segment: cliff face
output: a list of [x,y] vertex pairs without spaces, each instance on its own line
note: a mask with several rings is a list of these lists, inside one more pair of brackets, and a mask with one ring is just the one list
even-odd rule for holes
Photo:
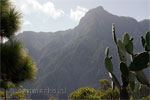
[[[37,64],[38,68],[38,74],[37,79],[32,86],[33,88],[55,88],[57,89],[66,88],[67,93],[64,97],[69,93],[81,87],[88,86],[95,87],[95,88],[99,86],[98,80],[104,78],[108,78],[108,73],[104,66],[104,52],[106,47],[109,46],[111,51],[110,52],[113,57],[113,61],[115,69],[115,74],[119,77],[120,73],[116,70],[118,66],[118,60],[117,51],[116,47],[112,38],[112,34],[111,29],[112,23],[115,23],[117,36],[118,37],[123,38],[121,37],[125,32],[129,32],[131,36],[135,37],[134,41],[135,47],[135,52],[141,50],[140,36],[145,34],[146,31],[150,30],[150,25],[149,27],[150,20],[144,20],[138,23],[135,19],[128,17],[122,17],[114,15],[106,11],[101,7],[97,7],[97,8],[90,10],[81,20],[78,26],[71,30],[61,31],[54,33],[48,32],[50,33],[39,32],[41,33],[31,32],[24,32],[18,35],[18,39],[20,39],[25,45],[28,50],[30,55],[34,58]],[[31,87],[31,84],[26,83],[26,87]]]

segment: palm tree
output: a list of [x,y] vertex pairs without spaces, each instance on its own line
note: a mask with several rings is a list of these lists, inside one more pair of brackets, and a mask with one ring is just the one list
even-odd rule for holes
[[[27,53],[23,47],[21,42],[17,40],[13,39],[13,36],[14,38],[16,32],[20,29],[21,25],[21,15],[9,1],[10,0],[1,0],[0,6],[1,20],[0,19],[1,23],[0,36],[1,37],[0,48],[1,61],[0,62],[0,74],[1,72],[0,81],[0,88],[4,89],[5,93],[5,100],[6,100],[7,96],[7,91],[9,88],[9,83],[18,84],[19,84],[24,81],[27,80],[35,79],[36,70],[36,66],[32,59],[27,55]],[[5,39],[9,39],[8,40],[7,42],[2,41]]]

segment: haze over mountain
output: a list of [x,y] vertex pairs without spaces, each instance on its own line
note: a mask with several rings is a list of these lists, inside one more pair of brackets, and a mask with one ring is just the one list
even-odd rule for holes
[[[115,69],[118,69],[118,61],[117,50],[112,37],[112,23],[115,23],[117,36],[118,37],[123,38],[121,37],[125,32],[129,32],[129,34],[135,38],[134,40],[135,48],[134,52],[141,51],[141,47],[140,36],[145,34],[150,28],[150,20],[144,20],[139,22],[133,18],[121,16],[114,15],[106,11],[101,6],[94,9],[89,10],[86,14],[80,21],[79,25],[72,29],[64,31],[54,32],[56,33],[46,32],[48,33],[42,32],[37,33],[35,32],[27,31],[22,33],[17,36],[19,40],[23,41],[24,45],[28,49],[29,53],[35,60],[37,64],[38,68],[38,72],[37,79],[32,86],[30,83],[30,87],[26,84],[28,88],[32,87],[33,88],[43,88],[62,89],[66,88],[67,93],[59,96],[61,98],[67,97],[69,93],[81,87],[89,86],[92,87],[97,88],[99,84],[98,81],[99,79],[108,78],[108,73],[104,66],[104,59],[105,55],[104,54],[106,46],[110,47],[110,56],[112,54],[115,73],[119,78],[120,73]],[[51,94],[54,95],[56,94]]]

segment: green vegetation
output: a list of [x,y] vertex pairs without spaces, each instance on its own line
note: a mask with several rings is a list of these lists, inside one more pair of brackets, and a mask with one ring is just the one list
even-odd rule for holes
[[75,91],[69,95],[69,98],[72,100],[96,100],[109,99],[113,99],[111,98],[115,99],[119,99],[119,90],[120,89],[116,88],[114,90],[110,87],[111,85],[109,81],[109,80],[104,79],[99,81],[100,82],[100,86],[98,90],[96,90],[93,88],[86,87],[78,89],[79,90]]
[[[13,100],[19,100],[17,99],[22,100],[26,100],[25,97],[26,93],[27,95],[27,90],[26,89],[22,89],[24,90],[14,92],[12,93],[8,96],[6,98],[9,99],[11,98]],[[5,94],[4,92],[0,91],[0,95],[1,99],[5,99]],[[8,91],[7,94],[8,95]]]
[[56,98],[52,97],[48,100],[58,100]]
[[76,91],[72,93],[71,94],[69,97],[71,100],[75,100],[84,99],[89,99],[90,100],[91,99],[98,100],[98,96],[95,95],[96,91],[95,89],[87,87],[83,88],[81,88]]
[[[10,38],[8,39],[12,38],[13,35],[14,37],[16,30],[17,32],[20,28],[21,26],[21,22],[20,18],[21,20],[21,15],[9,1],[10,0],[1,0],[0,6],[1,20],[1,27],[0,34],[1,38]],[[2,42],[2,39],[1,40]]]
[[[150,32],[147,32],[145,38],[142,35],[142,44],[144,48],[145,52],[144,50],[143,52],[134,54],[134,49],[133,40],[132,36],[131,39],[128,33],[125,33],[125,34],[122,41],[116,38],[115,27],[113,24],[113,34],[114,40],[117,46],[119,58],[120,58],[120,63],[119,70],[120,68],[122,82],[121,84],[113,72],[114,68],[113,70],[112,56],[109,56],[109,48],[107,47],[105,51],[105,56],[106,56],[104,61],[106,68],[109,73],[109,75],[112,80],[112,82],[111,82],[108,80],[107,79],[99,80],[100,86],[98,90],[96,90],[93,88],[86,87],[82,88],[79,89],[70,94],[69,97],[72,100],[98,100],[109,99],[114,100],[118,99],[125,100],[134,100],[136,99],[147,100],[149,99],[150,89],[150,85],[149,81],[146,76],[143,70],[143,69],[148,68],[149,64],[149,55],[150,47],[149,49],[150,37]],[[130,59],[127,59],[127,52],[131,57],[131,61],[127,61]],[[126,63],[128,62],[132,62],[130,64]]]
[[[112,89],[110,81],[106,79],[101,79],[103,80],[99,80],[100,85],[99,89],[95,90],[94,88],[86,87],[80,88],[77,90],[73,92],[69,95],[69,99],[74,100],[111,100],[109,99],[114,100],[119,100],[120,98],[120,89],[116,87],[113,87]],[[136,83],[136,93],[132,94],[132,92],[129,86],[127,88],[127,92],[131,95],[130,100],[135,100],[135,97],[134,99],[133,95],[136,96],[140,96],[138,97],[142,99],[139,100],[149,100],[150,96],[149,95],[149,88],[145,86],[141,85],[137,85]],[[114,83],[113,81],[112,83]]]
[[[113,23],[112,30],[113,36],[118,50],[118,54],[120,59],[120,70],[121,74],[122,84],[120,84],[118,80],[114,74],[113,73],[113,65],[111,60],[112,58],[113,57],[109,56],[109,48],[106,48],[105,55],[106,55],[105,60],[105,64],[106,68],[109,73],[110,77],[112,80],[113,84],[114,84],[112,88],[114,88],[114,86],[117,86],[120,92],[120,99],[131,99],[129,98],[137,99],[141,98],[140,95],[149,91],[150,85],[149,81],[146,76],[142,69],[144,69],[148,67],[150,63],[149,62],[150,41],[150,32],[147,32],[145,38],[142,35],[142,44],[145,50],[145,51],[138,53],[134,54],[134,49],[133,40],[132,36],[131,39],[128,33],[126,33],[124,34],[123,41],[122,41],[116,37],[115,28],[114,24]],[[126,63],[129,62],[127,58],[127,54],[125,53],[128,53],[131,57],[131,62],[130,64]],[[137,79],[141,86],[139,89],[138,89],[136,85],[140,85],[136,82],[135,78]],[[142,87],[142,86],[146,86],[145,89],[143,88]],[[127,89],[127,88],[130,90],[129,92]],[[148,93],[146,96],[149,95]]]
[[[17,32],[21,25],[21,15],[9,1],[10,0],[1,0],[0,8],[1,18],[1,24],[0,35],[1,39],[0,46],[0,53],[1,57],[0,68],[1,75],[0,80],[0,88],[2,88],[3,92],[0,93],[1,94],[1,98],[6,100],[7,98],[16,99],[24,99],[24,95],[28,93],[24,91],[26,90],[18,91],[17,91],[13,93],[8,93],[8,91],[10,88],[14,88],[18,87],[18,89],[21,85],[21,81],[22,82],[26,80],[30,80],[35,79],[36,70],[36,66],[34,62],[32,60],[27,54],[20,41],[14,39],[15,35],[16,31]],[[7,95],[10,94],[10,96]],[[6,42],[3,41],[5,40]]]

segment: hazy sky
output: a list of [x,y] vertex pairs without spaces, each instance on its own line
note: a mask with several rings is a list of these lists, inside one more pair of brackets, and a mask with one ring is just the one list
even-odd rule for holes
[[64,30],[68,29],[73,28],[78,25],[78,24],[80,20],[85,14],[87,11],[93,8],[95,8],[99,6],[103,6],[104,9],[107,10],[107,11],[120,16],[127,16],[132,17],[138,20],[139,21],[145,19],[150,19],[150,0],[9,0],[13,2],[17,9],[21,12],[23,17],[22,20],[22,29],[19,31],[35,31],[37,32],[42,31],[46,32],[53,31]]

